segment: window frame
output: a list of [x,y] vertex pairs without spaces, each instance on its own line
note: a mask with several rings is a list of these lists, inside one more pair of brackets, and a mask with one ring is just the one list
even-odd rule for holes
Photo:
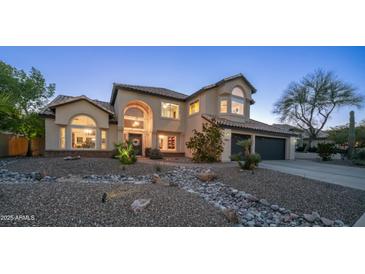
[[[244,116],[245,110],[245,99],[241,97],[233,96],[232,95],[231,102],[231,110],[230,108],[231,114],[237,115]],[[233,103],[235,99],[236,101],[236,103],[241,103],[242,105],[242,113],[239,113],[233,112]]]
[[[160,107],[161,109],[160,114],[161,118],[166,119],[176,120],[180,120],[180,105],[178,104],[169,102],[161,101]],[[163,108],[164,110],[163,104],[167,104],[169,109],[170,113],[172,113],[171,108],[172,105],[177,106],[177,116],[176,118],[172,117],[172,114],[171,117],[164,116],[163,113]]]
[[[189,111],[189,116],[196,114],[200,112],[200,101],[201,100],[197,99],[195,100],[190,103],[189,104],[189,108],[188,113]],[[191,112],[191,106],[197,103],[197,111],[193,112]]]
[[[176,152],[177,150],[177,135],[167,134],[158,134],[158,146],[161,151],[166,152]],[[161,136],[166,137],[167,142],[166,147],[166,149],[160,148],[160,138]],[[175,147],[174,149],[169,149],[168,146],[168,142],[169,138],[173,138],[175,139],[174,143]],[[165,141],[165,138],[164,139]]]

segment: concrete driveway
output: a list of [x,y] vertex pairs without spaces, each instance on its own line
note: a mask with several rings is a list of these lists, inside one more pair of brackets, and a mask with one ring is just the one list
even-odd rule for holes
[[355,167],[345,166],[330,164],[318,163],[313,161],[305,160],[294,160],[290,161],[286,160],[277,160],[273,161],[264,161],[260,163],[260,167],[274,170],[286,173],[300,176],[325,182],[344,186],[358,189],[365,190],[365,168],[361,168]]

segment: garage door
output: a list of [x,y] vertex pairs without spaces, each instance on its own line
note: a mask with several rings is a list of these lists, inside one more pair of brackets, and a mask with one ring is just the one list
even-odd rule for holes
[[237,145],[237,142],[243,140],[248,139],[252,136],[248,135],[236,134],[232,134],[231,137],[231,155],[234,155],[239,154],[243,152],[243,148],[242,147]]
[[260,154],[262,159],[265,160],[284,160],[285,158],[285,139],[273,138],[264,137],[256,136],[255,145],[255,151]]

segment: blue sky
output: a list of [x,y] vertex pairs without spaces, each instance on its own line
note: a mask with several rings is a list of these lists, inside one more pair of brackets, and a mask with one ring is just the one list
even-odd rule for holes
[[[56,84],[56,94],[77,95],[83,94],[95,99],[109,101],[113,82],[165,87],[170,89],[189,94],[208,84],[213,83],[225,77],[242,72],[258,90],[254,97],[256,104],[252,106],[251,118],[268,123],[278,122],[276,118],[272,113],[273,104],[281,95],[283,91],[291,81],[298,80],[303,76],[319,68],[334,71],[339,77],[356,86],[361,94],[365,95],[365,47],[0,47],[0,60],[18,68],[28,71],[32,66],[42,71],[48,82]],[[348,119],[348,112],[354,109],[357,122],[365,118],[365,109],[359,110],[355,108],[345,108],[335,112],[328,124],[330,126],[347,123]]]

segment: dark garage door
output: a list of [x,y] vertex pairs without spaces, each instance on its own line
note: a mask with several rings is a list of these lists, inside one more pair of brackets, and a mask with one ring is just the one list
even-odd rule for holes
[[252,136],[248,135],[236,134],[232,134],[231,137],[231,155],[239,154],[243,152],[243,148],[242,147],[237,145],[237,142],[243,140],[248,139]]
[[261,155],[262,160],[284,160],[285,158],[285,139],[274,138],[262,137],[256,136],[255,145],[255,151]]

